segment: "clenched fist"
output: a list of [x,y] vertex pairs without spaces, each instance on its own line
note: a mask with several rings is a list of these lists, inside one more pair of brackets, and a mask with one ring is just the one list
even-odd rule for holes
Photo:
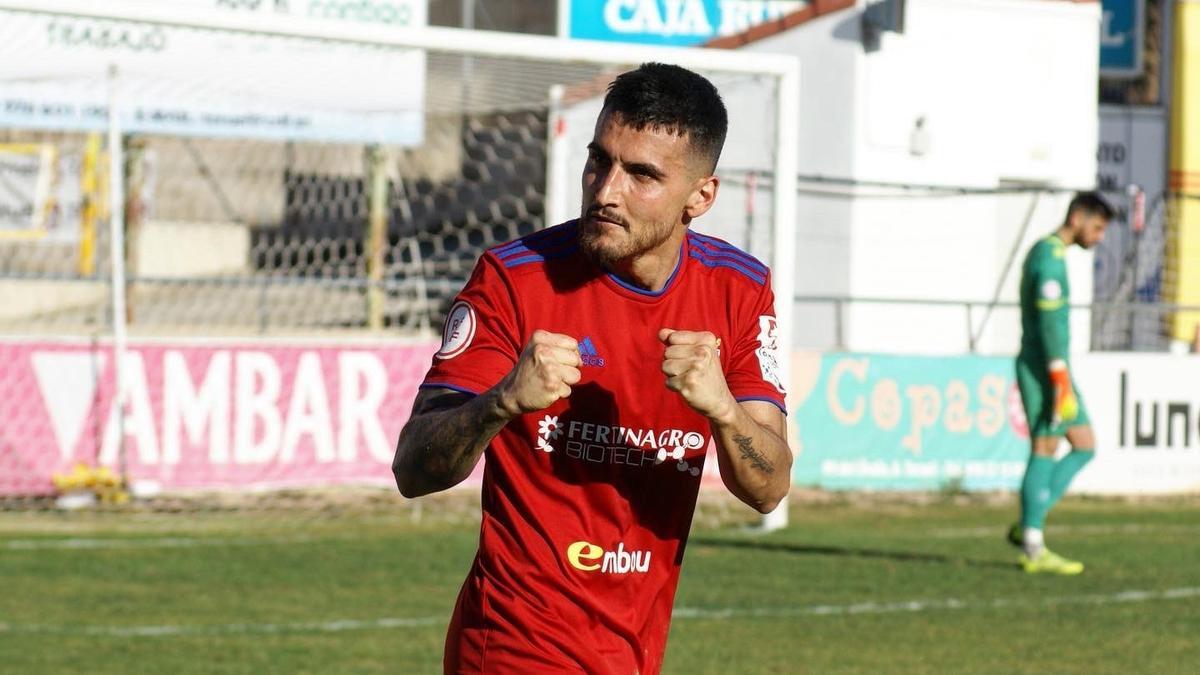
[[657,335],[665,346],[662,367],[668,388],[681,394],[690,407],[711,419],[718,420],[729,416],[737,404],[729,390],[719,360],[719,340],[711,332],[695,332],[662,328]]
[[512,417],[546,408],[555,402],[570,395],[572,385],[578,383],[581,377],[580,368],[582,364],[576,340],[569,336],[536,329],[512,369],[497,386],[501,408]]

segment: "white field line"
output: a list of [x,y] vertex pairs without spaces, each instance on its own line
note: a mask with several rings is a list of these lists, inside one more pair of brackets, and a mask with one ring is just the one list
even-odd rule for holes
[[367,620],[340,620],[320,622],[273,623],[243,623],[208,625],[136,625],[126,626],[104,625],[78,625],[14,624],[0,623],[0,634],[42,634],[107,637],[156,637],[308,633],[315,632],[319,633],[418,627],[433,625],[446,625],[450,619],[448,615],[443,617],[390,618]]
[[1071,605],[1102,605],[1200,598],[1200,587],[1185,587],[1158,591],[1129,590],[1106,594],[1049,597],[1037,599],[1012,598],[978,599],[974,600],[951,598],[886,602],[867,602],[844,605],[815,605],[802,607],[721,609],[677,608],[672,615],[677,618],[715,619],[770,618],[867,614],[912,613],[940,610],[994,609],[1027,607],[1038,608]]
[[[1086,605],[1090,606],[1200,599],[1200,587],[1183,587],[1163,590],[1129,590],[1112,593],[1034,598],[959,599],[953,598],[769,608],[707,608],[679,607],[672,612],[675,619],[731,620],[763,618],[781,618],[909,613],[949,610],[984,610],[1019,607],[1039,608],[1070,605]],[[436,626],[442,629],[449,621],[448,613],[444,616],[286,623],[243,623],[208,625],[83,625],[13,624],[0,622],[0,634],[43,634],[124,638],[299,633],[322,633]]]
[[[1200,534],[1200,525],[1181,524],[1175,525],[1139,523],[1104,525],[1070,525],[1052,526],[1047,529],[1047,533],[1056,536],[1099,536],[1125,534],[1131,535],[1165,533],[1176,534]],[[933,529],[926,533],[914,536],[928,537],[940,539],[1003,538],[1007,530],[1006,525],[988,526]]]
[[[263,535],[259,536],[226,538],[202,536],[198,537],[116,538],[26,538],[0,541],[0,550],[68,550],[182,548],[213,546],[244,546],[309,543],[345,538],[334,535],[311,536],[299,535]],[[1119,534],[1148,534],[1159,533],[1182,534],[1200,534],[1200,525],[1129,524],[1060,526],[1050,527],[1050,533],[1056,536],[1099,536]],[[942,539],[1002,538],[1006,530],[1003,526],[980,526],[976,527],[935,529],[912,536]]]
[[262,536],[225,538],[219,537],[176,537],[138,538],[39,538],[13,539],[0,542],[0,550],[74,550],[121,549],[186,548],[210,546],[246,546],[309,543],[328,541],[332,539],[348,539],[348,537],[329,536],[283,535],[264,535]]

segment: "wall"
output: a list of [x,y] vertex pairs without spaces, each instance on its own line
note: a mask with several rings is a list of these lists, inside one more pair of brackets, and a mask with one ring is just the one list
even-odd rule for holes
[[[1090,187],[1095,179],[1096,99],[1099,5],[1021,0],[909,0],[904,34],[884,33],[879,49],[868,53],[861,44],[860,7],[828,15],[744,48],[753,51],[797,54],[802,61],[800,174],[860,181],[958,187],[994,188],[1032,181],[1065,188]],[[950,196],[863,186],[846,190],[809,182],[826,196],[800,195],[797,294],[810,295],[990,300],[999,284],[1002,301],[1015,301],[1020,258],[1031,243],[1062,221],[1066,197],[1040,197],[1024,237],[1017,239],[1032,198]],[[843,326],[844,346],[851,349],[923,352],[958,352],[967,349],[965,310],[859,305],[848,310]],[[833,315],[828,306],[798,305],[797,345],[831,347]],[[1088,255],[1072,255],[1069,264],[1074,302],[1089,302],[1091,295],[1091,261]],[[1016,348],[1010,319],[989,321],[980,346],[988,351],[1007,352]],[[1076,316],[1076,348],[1087,348],[1087,316]],[[1015,248],[1018,274],[1002,272]],[[913,144],[917,119],[923,119],[924,138]]]

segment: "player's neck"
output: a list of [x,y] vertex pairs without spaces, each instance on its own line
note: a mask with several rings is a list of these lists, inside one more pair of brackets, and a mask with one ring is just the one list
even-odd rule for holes
[[628,259],[616,262],[608,271],[629,284],[653,293],[661,291],[669,281],[680,263],[681,247],[680,237],[671,237],[670,239],[654,249]]
[[1055,236],[1066,245],[1069,246],[1075,242],[1075,236],[1071,229],[1068,226],[1064,225],[1054,232],[1054,236]]

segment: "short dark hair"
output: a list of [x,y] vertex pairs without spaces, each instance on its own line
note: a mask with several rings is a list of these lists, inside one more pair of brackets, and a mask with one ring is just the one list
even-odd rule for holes
[[1101,217],[1106,220],[1111,220],[1115,214],[1115,208],[1098,192],[1090,191],[1076,193],[1070,202],[1067,212],[1067,218],[1078,210],[1087,214]]
[[718,92],[709,80],[696,73],[678,66],[659,63],[644,63],[639,68],[620,74],[609,86],[604,101],[603,112],[620,114],[622,123],[639,131],[648,128],[664,130],[676,135],[686,136],[693,149],[710,162],[709,171],[714,169],[719,159],[727,131],[728,122],[726,109]]

